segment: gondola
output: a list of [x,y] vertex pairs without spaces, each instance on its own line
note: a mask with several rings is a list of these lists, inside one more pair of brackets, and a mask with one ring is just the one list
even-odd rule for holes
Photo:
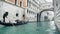
[[27,22],[21,21],[20,21],[16,23],[12,23],[8,22],[10,23],[2,22],[0,20],[0,25],[9,26],[15,26],[20,25],[27,24]]

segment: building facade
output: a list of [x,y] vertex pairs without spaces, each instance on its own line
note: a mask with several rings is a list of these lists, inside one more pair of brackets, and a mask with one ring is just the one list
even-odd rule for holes
[[26,5],[26,0],[2,0],[0,1],[1,5],[1,9],[0,7],[1,11],[2,15],[1,13],[2,16],[0,17],[1,19],[0,20],[3,21],[3,16],[5,12],[8,12],[9,13],[7,18],[5,18],[5,20],[8,24],[8,22],[13,22],[14,24],[16,19],[17,21],[17,19],[21,21],[25,21],[25,17],[26,7],[27,3]]
[[54,20],[56,25],[59,30],[60,30],[60,0],[54,0],[54,13],[55,11],[54,16]]
[[[2,14],[2,15],[6,12],[9,12],[8,18],[6,18],[6,20],[7,22],[12,21],[13,23],[16,19],[23,20],[33,21],[37,21],[37,14],[40,10],[40,6],[39,2],[41,1],[37,0],[1,0],[2,4],[1,7],[2,5],[2,11],[3,9]],[[19,16],[18,17],[16,16],[18,12]],[[2,16],[2,17],[3,17],[4,16]],[[3,18],[2,19],[3,21]]]
[[25,8],[26,6],[26,0],[4,0],[7,2],[18,6],[21,7]]
[[37,13],[39,12],[40,6],[38,5],[40,5],[38,0],[5,0],[8,2],[12,4],[14,4],[20,7],[23,7],[25,10],[24,9],[25,13],[24,11],[25,17],[25,19],[29,21],[37,21]]
[[37,21],[37,14],[39,10],[40,6],[39,8],[40,3],[39,5],[39,0],[27,0],[27,10],[26,15],[27,13],[27,19],[30,21]]

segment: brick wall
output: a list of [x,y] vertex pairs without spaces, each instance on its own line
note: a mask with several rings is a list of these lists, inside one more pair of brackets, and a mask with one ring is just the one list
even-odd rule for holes
[[10,4],[15,4],[15,0],[4,0],[7,2],[12,3]]
[[[16,5],[21,7],[25,8],[26,6],[26,0],[17,0],[17,1]],[[4,0],[7,2],[12,3],[10,4],[15,4],[15,0]],[[23,3],[20,3],[21,2]],[[20,6],[20,5],[21,5],[22,6]]]

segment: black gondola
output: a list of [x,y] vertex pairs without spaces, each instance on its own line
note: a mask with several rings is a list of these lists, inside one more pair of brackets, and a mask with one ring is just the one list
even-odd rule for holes
[[0,25],[8,26],[12,26],[21,25],[28,23],[27,22],[21,21],[17,21],[17,23],[11,23],[1,22],[0,20]]

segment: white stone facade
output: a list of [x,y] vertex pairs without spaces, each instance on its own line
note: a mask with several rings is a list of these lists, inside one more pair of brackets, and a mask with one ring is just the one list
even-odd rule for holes
[[[24,12],[24,8],[18,7],[5,2],[1,1],[0,4],[2,2],[0,10],[1,10],[0,15],[0,20],[3,21],[3,14],[6,12],[8,12],[8,15],[6,19],[5,17],[6,21],[5,19],[6,23],[9,23],[9,21],[12,23],[16,23],[15,20],[17,20],[17,19],[21,21],[23,20],[23,17],[22,16]],[[16,13],[18,13],[18,17],[16,17]],[[1,15],[1,13],[2,13],[2,14]]]
[[37,14],[39,11],[39,7],[40,9],[39,5],[39,1],[37,0],[27,0],[27,14],[26,12],[27,16],[27,19],[30,21],[37,21]]
[[54,17],[55,23],[59,30],[60,30],[60,0],[54,0],[54,10],[55,14]]

